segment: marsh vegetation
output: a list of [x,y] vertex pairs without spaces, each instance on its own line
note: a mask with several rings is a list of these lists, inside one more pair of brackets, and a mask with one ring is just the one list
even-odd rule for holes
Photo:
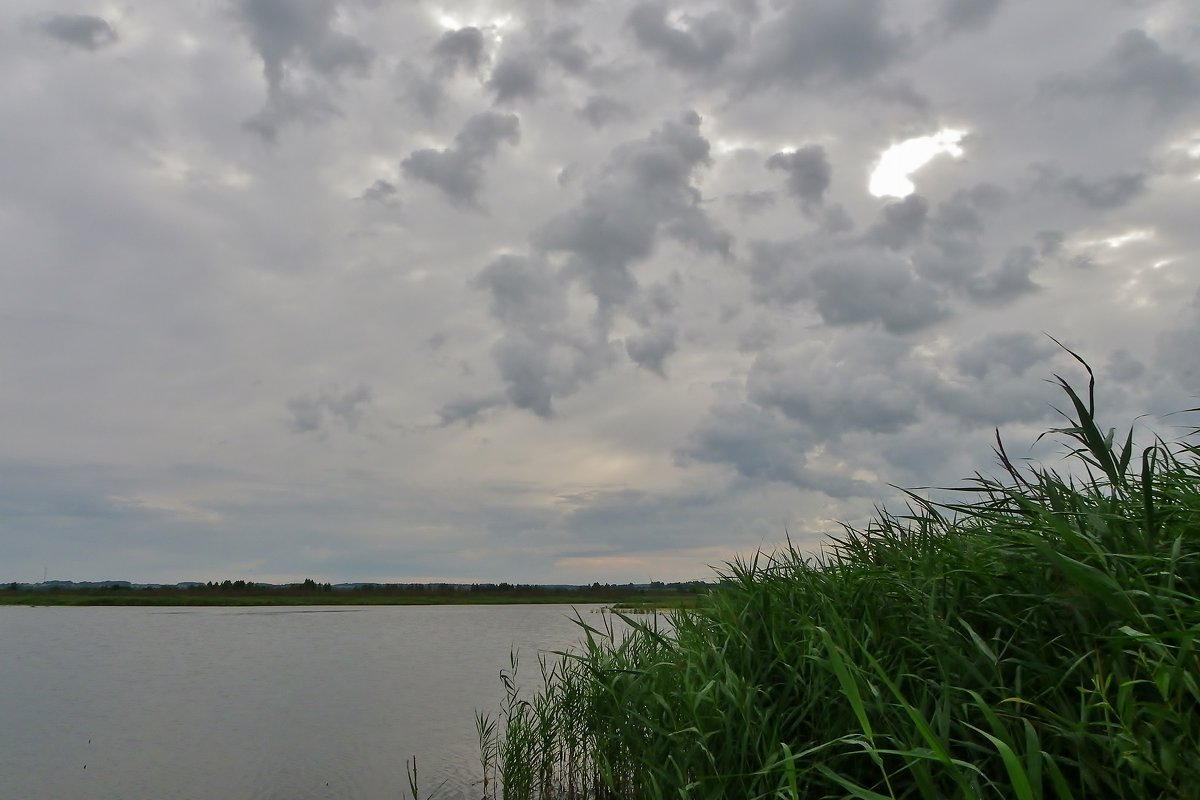
[[949,502],[932,502],[910,493],[905,513],[882,512],[861,530],[847,527],[816,557],[791,547],[728,565],[717,588],[694,611],[675,613],[665,628],[637,618],[624,636],[582,617],[580,650],[541,658],[539,688],[531,693],[505,675],[506,696],[497,715],[478,717],[486,795],[510,798],[1019,798],[1200,798],[1200,604],[1200,451],[1195,430],[1181,441],[1135,447],[1133,436],[1103,432],[1096,420],[1092,382],[1085,397],[1059,378],[1067,402],[1064,426],[1049,432],[1067,443],[1069,463],[1060,469],[1012,464],[997,436],[1001,479],[976,476]]

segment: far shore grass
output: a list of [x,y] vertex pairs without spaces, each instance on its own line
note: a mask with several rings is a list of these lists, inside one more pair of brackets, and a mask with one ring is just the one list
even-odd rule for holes
[[618,595],[582,591],[539,594],[485,594],[471,593],[445,594],[429,593],[421,595],[350,591],[306,594],[226,594],[144,589],[126,589],[118,591],[103,590],[35,591],[0,590],[0,605],[19,606],[74,606],[203,607],[335,606],[432,605],[507,605],[530,604],[588,605],[599,604],[611,606],[625,613],[638,613],[659,610],[674,610],[693,607],[697,602],[696,594],[660,593]]

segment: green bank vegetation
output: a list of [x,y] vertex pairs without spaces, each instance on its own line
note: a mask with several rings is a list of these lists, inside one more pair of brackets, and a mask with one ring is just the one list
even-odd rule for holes
[[719,585],[694,612],[677,613],[660,630],[648,619],[626,619],[634,630],[622,636],[580,618],[584,639],[580,651],[540,658],[541,680],[531,695],[505,674],[506,697],[497,716],[478,718],[487,796],[513,798],[1014,798],[1018,799],[1200,798],[1200,605],[1200,444],[1158,440],[1144,449],[1097,427],[1091,385],[1086,400],[1059,378],[1069,403],[1066,426],[1052,431],[1071,447],[1071,471],[1014,466],[999,445],[1003,479],[975,476],[956,503],[933,503],[911,494],[905,514],[880,513],[864,530],[846,528],[818,558],[791,549],[728,565]]

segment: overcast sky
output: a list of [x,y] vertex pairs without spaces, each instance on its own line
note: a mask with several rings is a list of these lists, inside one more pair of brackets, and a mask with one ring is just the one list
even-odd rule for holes
[[[1200,10],[1193,0],[727,0],[720,2],[245,0],[167,3],[7,0],[0,24],[0,580],[129,579],[645,581],[708,578],[711,565],[785,541],[813,549],[840,521],[861,522],[902,487],[954,485],[977,470],[995,474],[990,441],[998,426],[1015,458],[1055,419],[1053,372],[1077,381],[1082,372],[1045,334],[1077,350],[1096,368],[1103,424],[1174,432],[1200,392]],[[1033,453],[1055,467],[1056,449]]]

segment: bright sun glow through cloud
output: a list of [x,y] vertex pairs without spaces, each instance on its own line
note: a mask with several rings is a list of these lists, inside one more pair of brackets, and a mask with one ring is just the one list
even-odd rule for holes
[[909,176],[939,154],[946,153],[958,159],[964,151],[958,144],[967,132],[955,129],[944,129],[932,135],[908,139],[891,147],[882,154],[870,177],[869,190],[874,197],[905,197],[915,192],[915,186]]

